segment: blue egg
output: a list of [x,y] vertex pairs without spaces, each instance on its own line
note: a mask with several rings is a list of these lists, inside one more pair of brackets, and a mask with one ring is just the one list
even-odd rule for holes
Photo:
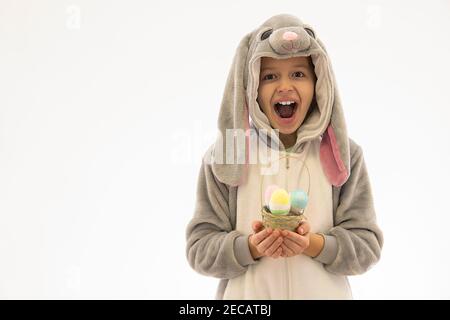
[[308,196],[303,190],[299,189],[298,190],[292,191],[290,194],[291,206],[298,209],[305,209],[307,205],[308,201]]

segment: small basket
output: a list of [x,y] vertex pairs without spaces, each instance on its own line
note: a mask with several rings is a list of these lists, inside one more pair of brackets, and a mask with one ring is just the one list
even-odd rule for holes
[[[292,208],[290,212],[286,215],[276,215],[272,214],[267,206],[263,205],[261,210],[263,226],[267,229],[269,227],[273,229],[282,229],[296,232],[295,231],[302,221],[307,220],[306,216],[304,214],[304,209],[299,212],[294,212]],[[306,168],[308,176],[308,186],[307,191],[308,197],[310,194],[310,172],[308,167],[305,161],[301,161],[303,162],[303,166],[300,172],[300,179],[304,168]],[[264,203],[263,199],[262,194],[263,179],[261,179],[260,191],[261,197],[261,203]],[[281,160],[287,156],[284,156],[279,158]]]
[[262,211],[262,221],[265,228],[269,227],[273,229],[282,229],[296,232],[295,231],[302,221],[307,219],[304,214],[294,214],[291,212],[287,215],[275,215],[270,212],[267,206],[263,206]]

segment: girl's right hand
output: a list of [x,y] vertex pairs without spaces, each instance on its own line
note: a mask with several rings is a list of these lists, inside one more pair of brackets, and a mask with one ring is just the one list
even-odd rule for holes
[[280,230],[272,230],[272,228],[266,228],[264,229],[261,221],[254,221],[252,224],[252,228],[255,233],[249,236],[249,245],[250,251],[254,259],[257,259],[264,256],[275,258],[275,259],[281,256],[282,250],[281,244],[283,243],[283,237]]

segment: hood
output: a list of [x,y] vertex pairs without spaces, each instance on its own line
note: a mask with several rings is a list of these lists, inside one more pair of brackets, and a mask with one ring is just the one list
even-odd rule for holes
[[[213,173],[220,182],[236,187],[246,181],[247,169],[249,161],[250,135],[253,128],[258,130],[265,129],[273,145],[285,148],[270,125],[268,118],[260,109],[257,100],[261,57],[269,57],[280,59],[310,55],[316,76],[315,95],[308,114],[297,132],[297,140],[292,151],[297,150],[310,140],[321,137],[320,160],[325,174],[332,186],[342,186],[350,175],[350,156],[349,143],[344,116],[330,60],[323,43],[319,40],[313,28],[294,16],[286,14],[272,16],[259,27],[245,36],[239,43],[227,80],[218,118],[218,136],[210,154]],[[237,141],[241,132],[245,143]],[[292,41],[292,32],[298,36]]]

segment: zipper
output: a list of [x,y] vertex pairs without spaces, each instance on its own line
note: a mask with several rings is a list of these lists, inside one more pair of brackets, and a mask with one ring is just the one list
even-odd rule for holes
[[289,154],[290,153],[286,152],[286,165],[285,186],[286,191],[288,191],[288,172],[287,172],[290,166],[289,165]]
[[[285,264],[286,280],[287,296],[287,300],[289,300],[291,299],[289,275],[289,267],[287,258],[285,258]],[[290,166],[289,165],[289,152],[286,152],[286,162],[285,185],[286,189],[285,190],[289,192],[288,186],[289,188],[288,181],[288,171]]]

